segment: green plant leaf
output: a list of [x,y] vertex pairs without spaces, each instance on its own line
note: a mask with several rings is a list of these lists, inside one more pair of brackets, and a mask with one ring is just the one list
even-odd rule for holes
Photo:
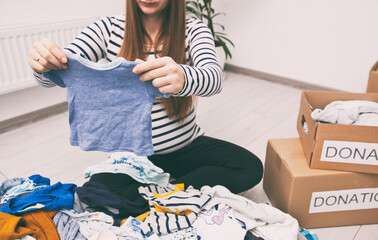
[[224,40],[228,42],[234,47],[235,47],[232,41],[228,38],[224,36],[219,36],[219,38],[223,41]]
[[225,53],[226,57],[226,59],[228,58],[232,58],[231,52],[230,51],[227,46],[223,41],[219,41],[219,42],[221,45]]
[[218,23],[213,23],[213,25],[217,25],[221,27],[223,31],[224,29],[225,31],[225,27],[222,25]]
[[201,3],[199,3],[199,0],[189,0],[191,1],[187,1],[187,7],[191,5],[192,7],[192,8],[196,9],[196,16],[200,18],[200,15],[203,11],[203,7]]
[[225,13],[221,12],[222,13],[217,13],[212,15],[211,18],[215,18],[217,16],[221,15],[225,15]]
[[210,19],[211,21],[211,17],[210,17],[206,14],[202,14],[204,18],[206,18],[208,21]]
[[193,14],[198,17],[199,13],[198,12],[195,8],[190,7],[186,7],[186,11]]
[[205,9],[205,5],[204,5],[200,3],[198,3],[199,8],[201,12]]
[[230,44],[234,47],[233,42],[228,38],[226,33],[218,31],[214,31],[214,26],[216,25],[220,27],[224,32],[225,28],[222,24],[214,23],[213,19],[220,15],[227,15],[222,12],[216,13],[212,6],[212,0],[187,0],[186,2],[187,12],[193,14],[201,20],[205,22],[209,28],[214,38],[215,46],[220,47],[225,51],[226,59],[232,57],[231,52],[227,45]]
[[189,6],[193,6],[191,7],[195,8],[199,9],[198,3],[195,1],[187,1],[186,4],[187,8]]
[[219,32],[214,32],[215,34],[221,36],[225,36],[226,34],[227,33]]

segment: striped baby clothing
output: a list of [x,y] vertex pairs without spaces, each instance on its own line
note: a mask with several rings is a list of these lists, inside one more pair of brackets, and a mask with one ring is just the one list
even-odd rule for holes
[[211,196],[207,194],[203,194],[198,190],[190,186],[185,191],[171,184],[170,183],[167,187],[163,188],[156,185],[149,185],[145,187],[139,187],[139,192],[149,203],[151,211],[149,216],[146,219],[142,228],[143,233],[147,233],[152,231],[160,235],[161,234],[171,233],[172,231],[184,229],[190,227],[203,207],[211,198]]

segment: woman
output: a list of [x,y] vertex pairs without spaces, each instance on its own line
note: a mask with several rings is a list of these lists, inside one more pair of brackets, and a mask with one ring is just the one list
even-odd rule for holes
[[[174,183],[184,183],[186,187],[190,185],[198,189],[205,185],[223,185],[236,194],[251,188],[261,181],[263,169],[261,161],[253,154],[245,149],[231,143],[205,136],[203,130],[196,124],[195,97],[211,96],[220,92],[222,87],[222,71],[215,56],[213,36],[207,26],[196,18],[185,19],[185,0],[126,0],[126,14],[118,17],[106,17],[90,25],[71,43],[65,49],[74,53],[82,53],[89,59],[96,62],[101,59],[113,60],[117,57],[123,57],[130,61],[141,62],[133,69],[134,73],[141,74],[140,81],[151,81],[163,93],[173,93],[173,97],[156,99],[151,112],[152,122],[152,138],[155,154],[148,157],[153,163],[172,175],[175,179]],[[44,39],[34,45],[30,52],[28,61],[38,82],[44,86],[55,86],[52,82],[42,77],[41,73],[56,69],[62,69],[67,68],[67,59],[61,49],[51,39]],[[100,173],[92,176],[90,180],[103,183],[116,193],[128,199],[133,199],[138,196],[137,187],[141,185],[127,175],[107,173]]]

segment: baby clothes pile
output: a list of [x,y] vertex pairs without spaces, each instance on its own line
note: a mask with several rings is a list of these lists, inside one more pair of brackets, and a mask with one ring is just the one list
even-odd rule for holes
[[184,188],[181,184],[173,185],[168,182],[169,175],[155,166],[146,158],[142,158],[129,153],[117,153],[111,155],[107,160],[95,166],[88,167],[85,173],[86,178],[96,172],[122,172],[131,176],[136,180],[147,184],[139,188],[140,197],[133,201],[125,199],[112,192],[103,184],[89,181],[80,187],[70,183],[64,184],[59,182],[50,186],[50,180],[37,174],[26,178],[15,178],[4,181],[0,187],[0,239],[88,239],[95,240],[162,239],[166,240],[175,239],[199,240],[216,239],[283,239],[287,240],[297,239],[300,234],[297,220],[275,208],[265,203],[255,203],[248,199],[230,192],[227,188],[218,185],[213,187],[205,186],[200,189],[195,189],[190,186]]

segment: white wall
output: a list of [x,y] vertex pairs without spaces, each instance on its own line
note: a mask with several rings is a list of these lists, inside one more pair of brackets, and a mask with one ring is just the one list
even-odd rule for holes
[[[366,87],[369,69],[378,58],[378,0],[372,0],[236,0],[213,0],[215,11],[226,12],[226,17],[220,16],[217,21],[223,22],[226,27],[226,31],[237,47],[233,50],[233,58],[227,62],[235,65],[247,68],[314,84],[347,91],[364,92]],[[0,29],[19,25],[52,22],[120,14],[124,12],[125,6],[125,0],[67,0],[63,1],[53,0],[0,0]]]
[[364,92],[366,88],[369,70],[378,58],[378,0],[372,0],[267,0],[213,0],[215,11],[226,12],[226,16],[218,19],[226,24],[226,31],[236,46],[233,50],[233,58],[227,62],[248,69],[260,71],[318,85],[346,91]]
[[[63,1],[53,0],[13,0],[9,1],[5,0],[0,0],[0,67],[0,94],[17,91],[17,90],[31,87],[37,85],[32,76],[30,68],[26,61],[32,44],[40,40],[44,37],[51,37],[59,46],[63,47],[73,40],[76,35],[89,24],[100,17],[108,15],[118,15],[125,12],[125,0],[110,0],[106,1],[98,0],[67,0]],[[25,35],[29,37],[21,37]]]
[[63,0],[4,0],[0,0],[0,28],[29,24],[35,24],[57,22],[69,20],[73,20],[86,18],[99,17],[109,15],[116,15],[124,13],[125,9],[125,0]]

